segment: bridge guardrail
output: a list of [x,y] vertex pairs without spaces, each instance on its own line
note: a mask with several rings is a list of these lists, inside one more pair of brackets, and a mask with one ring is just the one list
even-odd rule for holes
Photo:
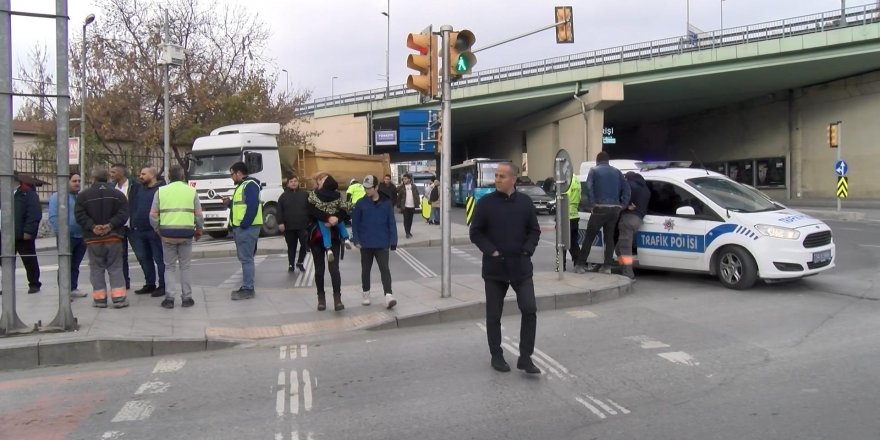
[[[841,10],[826,12],[701,33],[693,37],[674,37],[585,52],[478,71],[453,83],[452,88],[458,88],[575,69],[692,52],[806,34],[822,32],[841,27]],[[311,114],[318,109],[368,102],[376,100],[417,95],[416,91],[407,88],[401,84],[390,88],[386,93],[385,87],[316,99],[306,104],[299,110],[299,114]],[[876,5],[863,5],[846,8],[844,14],[845,26],[863,25],[880,21],[880,8]]]

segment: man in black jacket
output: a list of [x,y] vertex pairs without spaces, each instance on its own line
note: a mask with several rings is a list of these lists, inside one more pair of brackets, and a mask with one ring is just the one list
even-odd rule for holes
[[531,357],[534,350],[536,329],[536,305],[533,280],[533,266],[530,258],[538,245],[540,229],[532,200],[526,195],[515,190],[515,184],[519,169],[511,163],[503,163],[498,166],[495,176],[496,191],[485,196],[477,202],[470,227],[470,239],[483,253],[482,276],[485,282],[487,335],[492,368],[505,373],[511,369],[503,357],[501,329],[501,318],[505,295],[509,286],[514,289],[521,314],[520,351],[517,368],[531,374],[540,374],[541,370],[532,362]]
[[107,289],[105,274],[109,276],[110,292],[114,309],[128,306],[125,281],[122,269],[122,244],[126,233],[125,227],[129,214],[129,204],[123,193],[117,190],[112,183],[108,183],[109,173],[105,168],[97,167],[92,171],[93,186],[77,195],[75,210],[76,221],[82,228],[89,258],[90,278],[93,289],[94,307],[107,308]]
[[29,286],[28,293],[31,294],[39,292],[41,287],[39,262],[36,256],[35,240],[37,236],[42,215],[39,198],[33,188],[34,183],[24,176],[20,177],[16,175],[13,179],[19,184],[14,193],[14,208],[15,252],[18,253],[25,268]]
[[[277,215],[280,220],[279,231],[283,233],[288,247],[288,258],[289,266],[288,271],[294,271],[294,267],[305,273],[304,261],[308,248],[308,227],[310,223],[308,213],[308,192],[300,189],[297,176],[291,176],[288,180],[287,188],[278,201]],[[296,258],[298,243],[299,247],[298,259]]]
[[385,194],[392,202],[396,204],[397,198],[397,188],[392,182],[392,178],[390,174],[386,174],[383,179],[383,182],[380,183],[378,187],[380,193]]

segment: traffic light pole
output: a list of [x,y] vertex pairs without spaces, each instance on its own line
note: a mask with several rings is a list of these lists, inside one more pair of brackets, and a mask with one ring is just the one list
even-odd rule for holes
[[[837,151],[837,162],[839,163],[842,157],[842,121],[837,121],[837,139],[838,145],[836,149]],[[836,198],[837,208],[836,206],[838,212],[841,211],[841,197],[837,196]]]
[[449,44],[450,33],[454,29],[449,25],[443,25],[440,29],[442,36],[442,42],[444,66],[442,70],[441,81],[442,89],[441,108],[442,118],[441,172],[440,171],[442,189],[441,206],[441,298],[451,298],[451,183],[451,128],[452,124],[451,115],[451,88],[448,64],[450,55]]

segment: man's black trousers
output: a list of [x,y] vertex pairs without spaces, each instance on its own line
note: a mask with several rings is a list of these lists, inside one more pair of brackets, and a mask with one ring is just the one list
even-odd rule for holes
[[362,248],[360,250],[362,271],[362,287],[364,292],[370,291],[371,279],[371,271],[374,258],[379,268],[384,292],[384,294],[392,294],[392,281],[389,266],[389,255],[390,251],[387,249],[370,249]]
[[[284,231],[284,236],[288,249],[288,258],[289,266],[293,267],[297,264],[303,264],[306,254],[309,250],[308,241],[308,232],[306,229],[296,230],[288,230],[290,229]],[[299,249],[298,258],[297,258],[297,245],[299,245]]]
[[534,350],[536,330],[536,304],[533,280],[531,277],[523,280],[511,282],[485,279],[486,307],[486,320],[488,344],[492,356],[499,356],[503,354],[501,328],[501,319],[504,302],[508,287],[512,287],[516,295],[518,304],[521,314],[520,342],[519,349],[521,357],[530,357]]

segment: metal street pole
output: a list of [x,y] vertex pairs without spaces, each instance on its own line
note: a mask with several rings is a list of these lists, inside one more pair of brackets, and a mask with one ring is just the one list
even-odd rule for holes
[[723,31],[724,27],[723,22],[723,4],[725,0],[721,0],[719,1],[720,9],[720,27],[722,35],[723,35]]
[[289,73],[287,69],[282,69],[282,73],[283,71],[285,73],[286,83],[286,94],[289,98]]
[[58,296],[59,306],[55,318],[43,330],[56,331],[68,331],[77,329],[77,324],[72,312],[70,298],[71,276],[71,259],[69,225],[69,159],[68,148],[70,99],[69,92],[67,0],[56,0],[56,55],[57,87],[56,150],[58,218],[63,220],[58,221]]
[[390,0],[387,0],[387,5],[386,12],[381,13],[386,16],[387,27],[386,32],[386,72],[385,76],[386,80],[386,98],[390,96],[390,63],[389,59],[390,55]]
[[[837,121],[837,127],[838,145],[836,149],[837,151],[837,163],[842,159],[842,121]],[[841,209],[841,199],[838,195],[836,198],[836,206],[838,213]],[[835,191],[836,193],[836,186]]]
[[335,96],[335,79],[339,78],[337,76],[333,76],[331,79],[331,98],[332,100]]
[[84,163],[85,155],[85,113],[87,94],[87,77],[86,58],[87,54],[86,45],[86,36],[87,26],[93,22],[95,18],[95,14],[89,14],[84,21],[82,28],[81,74],[82,83],[81,86],[81,100],[80,135],[78,158],[78,164],[83,185],[88,185],[86,175],[87,170]]
[[441,204],[441,298],[451,298],[451,179],[451,140],[452,136],[451,129],[452,124],[451,113],[451,87],[449,75],[449,59],[450,55],[449,44],[450,32],[454,29],[449,25],[443,25],[440,29],[442,36],[443,59],[442,74],[442,91],[441,106],[442,118],[441,173],[440,171],[442,189]]
[[[169,96],[169,78],[170,64],[166,62],[164,72],[164,154],[163,173],[167,179],[168,177],[167,172],[170,166],[170,119]],[[168,12],[166,8],[163,29],[164,35],[163,37],[164,43],[169,43],[170,37]]]
[[2,260],[2,291],[7,294],[0,296],[2,300],[2,314],[0,314],[0,335],[8,335],[27,332],[27,328],[16,313],[14,225],[13,176],[12,91],[11,11],[10,0],[0,0],[0,95],[0,166],[0,204],[3,214],[0,218],[2,241],[0,256]]

